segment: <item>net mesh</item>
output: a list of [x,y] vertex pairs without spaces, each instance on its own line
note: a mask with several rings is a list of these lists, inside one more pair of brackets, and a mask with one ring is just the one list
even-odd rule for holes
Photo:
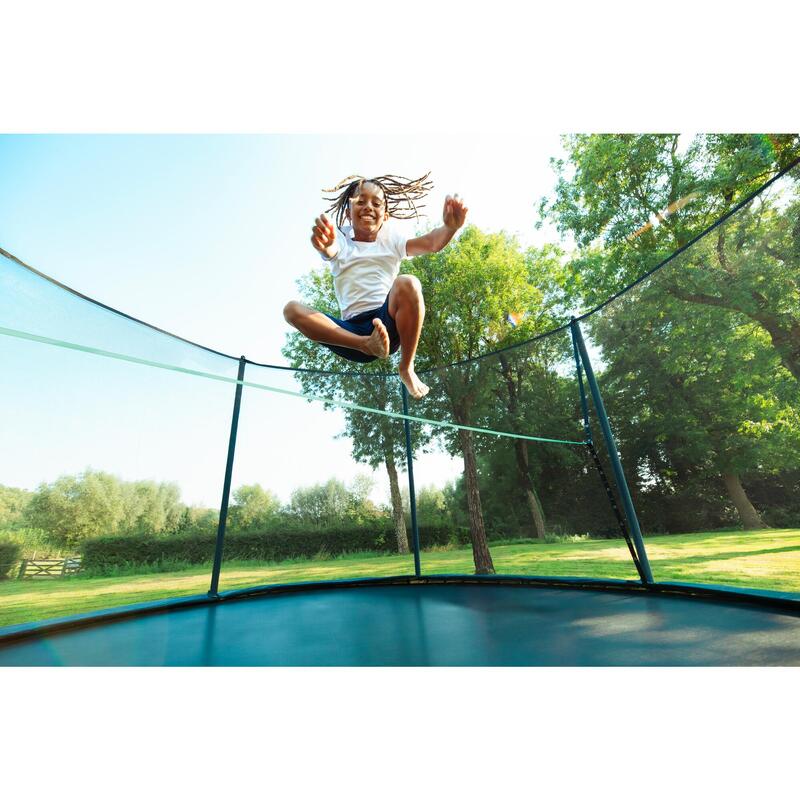
[[[568,324],[530,340],[450,366],[418,363],[430,394],[404,407],[402,386],[391,361],[348,371],[345,363],[298,339],[286,351],[296,368],[314,351],[315,370],[246,364],[219,588],[415,574],[415,515],[422,575],[491,573],[637,580],[637,560],[649,559],[656,581],[682,581],[798,591],[800,496],[800,205],[797,167],[653,272],[581,319],[580,324],[645,541],[640,553],[619,478],[585,374],[582,394],[572,333]],[[239,360],[160,331],[80,296],[2,252],[0,259],[0,355],[2,362],[3,451],[20,457],[3,459],[1,536],[18,546],[8,574],[24,574],[24,563],[42,555],[82,560],[82,571],[57,592],[31,580],[2,595],[0,624],[11,624],[133,602],[206,592],[215,544]],[[416,500],[411,510],[408,453],[412,456]],[[510,328],[494,341],[514,340]]]
[[794,170],[646,279],[586,319],[582,324],[597,358],[598,380],[619,445],[634,501],[645,533],[655,578],[797,591],[800,587],[791,573],[798,566],[797,547],[799,451],[800,314],[798,169]]

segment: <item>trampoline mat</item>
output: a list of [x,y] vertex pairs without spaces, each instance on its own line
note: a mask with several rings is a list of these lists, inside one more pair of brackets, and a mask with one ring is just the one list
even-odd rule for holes
[[607,666],[800,665],[800,618],[794,614],[738,604],[672,596],[548,587],[444,584],[346,587],[257,596],[127,618],[72,630],[42,634],[0,646],[0,666],[556,666]]

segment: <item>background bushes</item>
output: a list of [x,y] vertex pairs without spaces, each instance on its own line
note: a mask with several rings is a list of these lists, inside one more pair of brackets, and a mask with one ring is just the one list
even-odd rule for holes
[[7,578],[15,565],[19,561],[21,549],[20,545],[16,542],[3,536],[0,540],[0,580]]
[[[230,532],[226,534],[224,557],[226,561],[259,561],[276,562],[290,559],[340,555],[347,553],[369,551],[387,553],[396,552],[396,540],[393,528],[388,524],[384,526],[351,526],[327,529],[286,525],[279,529],[256,532]],[[216,536],[209,533],[183,533],[167,536],[150,536],[138,535],[98,537],[86,540],[81,546],[82,563],[85,571],[96,574],[122,567],[137,565],[154,567],[162,563],[204,564],[213,560]],[[469,530],[449,525],[420,526],[420,545],[423,549],[454,544],[466,544],[469,540]]]

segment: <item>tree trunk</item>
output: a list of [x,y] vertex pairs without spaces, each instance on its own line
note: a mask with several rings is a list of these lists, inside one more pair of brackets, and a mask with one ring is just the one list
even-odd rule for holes
[[736,508],[741,521],[745,530],[752,530],[763,529],[767,527],[756,510],[751,503],[740,481],[738,474],[734,473],[724,473],[722,477],[727,491]]
[[[532,526],[536,538],[544,540],[544,519],[539,501],[530,478],[527,442],[520,440],[514,440],[519,484],[525,495],[531,518]],[[499,359],[501,371],[506,383],[508,411],[512,419],[516,418],[518,406],[518,393],[514,375],[507,358],[500,354]],[[521,374],[518,369],[517,376],[521,379]]]
[[788,319],[788,314],[782,319],[775,315],[762,314],[750,314],[751,318],[755,319],[769,334],[773,345],[779,354],[783,364],[796,380],[800,381],[800,322]]
[[545,535],[545,524],[540,504],[530,477],[528,455],[527,442],[517,439],[514,443],[517,460],[519,483],[525,494],[535,536],[542,541]]
[[769,335],[773,346],[779,355],[783,364],[796,380],[800,381],[800,321],[787,314],[779,315],[753,310],[743,305],[729,301],[725,298],[698,292],[690,292],[671,285],[668,289],[675,297],[688,302],[717,307],[742,313],[759,324]]
[[[485,533],[478,482],[477,464],[470,431],[459,430],[464,462],[467,502],[474,561],[476,574],[495,574],[494,568]],[[459,424],[465,424],[459,420]]]
[[389,453],[385,459],[386,468],[389,477],[392,512],[398,551],[401,555],[409,553],[409,547],[406,528],[401,495],[399,487],[398,476],[393,454]]

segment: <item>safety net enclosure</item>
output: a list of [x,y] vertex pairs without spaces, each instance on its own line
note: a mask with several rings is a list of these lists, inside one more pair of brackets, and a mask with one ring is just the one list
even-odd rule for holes
[[[12,580],[4,581],[3,623],[57,617],[140,601],[142,588],[149,599],[195,594],[207,581],[206,576],[189,585],[159,583],[158,575],[139,576],[148,544],[162,545],[161,564],[213,559],[213,538],[192,540],[193,552],[176,552],[177,540],[167,541],[167,532],[188,534],[199,521],[195,509],[181,503],[181,490],[193,485],[199,495],[220,494],[219,464],[225,462],[230,429],[231,393],[237,377],[237,361],[151,329],[64,289],[3,254],[0,275],[3,383],[3,485],[29,487],[32,504],[9,532],[15,564],[5,565]],[[55,579],[72,564],[81,568],[75,579]],[[95,583],[82,577],[94,571],[105,576]]]
[[[602,365],[597,380],[611,417],[641,526],[651,535],[648,549],[656,580],[675,580],[800,591],[796,535],[800,492],[800,209],[796,166],[644,279],[587,316],[583,325]],[[708,543],[680,534],[694,531],[727,531],[714,537],[715,557],[703,558]],[[665,552],[662,543],[675,548]]]
[[[490,272],[479,273],[458,314],[429,300],[430,341],[418,362],[429,395],[411,401],[391,362],[355,369],[295,337],[284,350],[293,367],[267,365],[217,352],[141,322],[71,290],[0,251],[0,354],[5,377],[3,452],[21,455],[6,462],[0,484],[28,487],[24,509],[6,534],[4,572],[21,578],[0,583],[0,663],[83,663],[107,663],[798,663],[796,600],[800,590],[800,393],[800,169],[794,164],[638,278],[582,315],[558,318],[564,307],[535,298],[541,319],[526,311],[481,318],[478,295],[494,298]],[[681,641],[717,635],[716,652],[669,651],[670,624],[687,626],[694,608],[696,629]],[[78,572],[60,581],[26,579],[27,570],[47,570],[44,560]],[[448,325],[457,326],[464,349],[445,359],[446,345],[434,337]],[[105,621],[110,634],[55,640],[70,630]],[[602,250],[585,269],[614,272]],[[465,233],[464,251],[486,247],[479,233]],[[645,227],[631,233],[631,250],[652,232]],[[613,620],[628,619],[629,647]],[[437,263],[421,261],[410,268],[422,276]],[[571,644],[558,639],[572,613]],[[666,215],[691,214],[691,198]],[[455,656],[446,656],[450,622]],[[443,463],[454,478],[442,487]],[[347,639],[358,620],[360,639]],[[294,607],[297,629],[287,634]],[[486,353],[483,342],[502,345]]]
[[[470,572],[638,579],[635,553],[621,509],[612,490],[610,474],[595,457],[583,377],[578,371],[571,327],[566,328],[466,363],[427,371],[423,374],[432,391],[416,405],[426,418],[451,419],[464,427],[434,430],[445,449],[464,460],[464,489],[467,521],[463,536],[474,552]],[[558,540],[573,543],[569,553],[560,552]],[[418,469],[416,478],[423,483],[426,476]]]

